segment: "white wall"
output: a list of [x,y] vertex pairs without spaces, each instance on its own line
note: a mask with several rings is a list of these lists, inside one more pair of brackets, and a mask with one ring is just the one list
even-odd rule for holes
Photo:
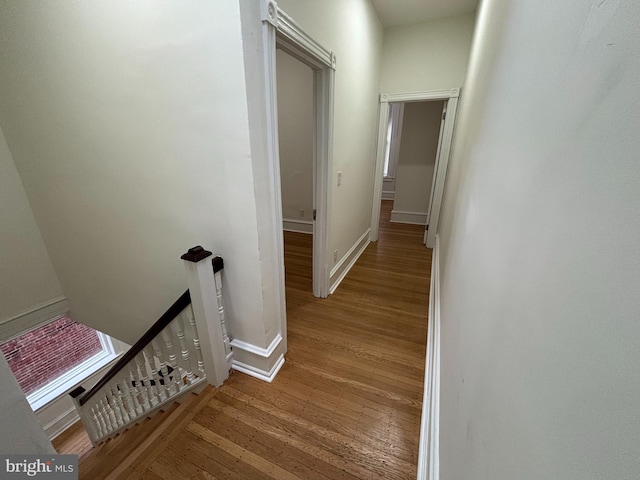
[[[281,185],[283,218],[288,219],[312,221],[313,217],[313,95],[313,72],[310,67],[295,59],[281,50],[277,50],[277,56],[278,122]],[[304,209],[304,216],[300,216],[299,211]]]
[[265,348],[270,342],[265,336],[261,264],[257,235],[256,202],[249,138],[239,6],[236,1],[108,2],[3,2],[0,20],[0,43],[4,55],[0,67],[0,121],[37,221],[75,319],[131,343],[187,288],[181,254],[198,243],[221,254],[225,258],[226,304],[236,337]]
[[440,228],[442,341],[441,352],[440,476],[441,480],[636,479],[640,470],[640,382],[637,374],[640,363],[640,247],[640,169],[639,104],[640,4],[633,0],[575,2],[486,0],[483,6],[454,143]]
[[0,437],[0,454],[52,454],[56,453],[34,413],[31,409],[21,389],[11,371],[4,356],[0,354],[0,423],[3,433]]
[[385,29],[382,53],[382,64],[380,76],[380,92],[391,93],[445,89],[462,86],[465,76],[473,34],[475,13],[471,13],[432,21],[420,24]]
[[0,206],[0,272],[0,322],[18,314],[61,297],[62,291],[29,204],[24,189],[2,131],[0,129]]
[[396,176],[396,186],[393,210],[426,214],[428,209],[437,150],[444,101],[431,101],[424,102],[406,103],[404,107],[404,117],[402,127],[402,132]]
[[[334,142],[330,223],[330,251],[338,249],[338,262],[370,226],[373,177],[377,129],[380,54],[382,46],[382,27],[372,6],[367,0],[333,0],[320,2],[309,0],[281,0],[277,4],[298,23],[302,29],[327,49],[336,53],[337,67],[335,75],[335,105]],[[337,174],[340,170],[343,174],[341,187],[337,187]],[[330,268],[334,266],[333,255],[330,255]]]

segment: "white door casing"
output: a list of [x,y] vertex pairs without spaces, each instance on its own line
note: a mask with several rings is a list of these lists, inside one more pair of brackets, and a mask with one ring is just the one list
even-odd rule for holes
[[378,237],[382,188],[386,132],[389,113],[389,104],[397,102],[415,102],[435,100],[445,100],[447,105],[447,114],[441,130],[442,139],[435,172],[432,199],[430,203],[428,215],[429,228],[426,234],[426,245],[430,248],[434,248],[448,162],[456,114],[460,88],[453,88],[448,90],[439,90],[419,92],[393,93],[395,94],[384,93],[380,95],[379,122],[373,195],[372,215],[370,241],[377,241]]
[[315,219],[313,227],[313,296],[324,298],[329,295],[329,248],[330,176],[332,169],[334,93],[334,74],[336,66],[336,59],[334,54],[323,47],[309,36],[283,11],[278,7],[276,1],[262,0],[261,5],[263,25],[263,35],[265,39],[264,59],[267,94],[271,108],[268,113],[267,128],[270,138],[270,171],[273,177],[272,181],[277,191],[274,196],[276,216],[275,220],[278,232],[276,240],[281,257],[278,262],[281,266],[282,304],[284,309],[284,244],[282,232],[282,220],[278,139],[277,92],[275,61],[277,47],[310,67],[314,73],[314,173],[314,201]]

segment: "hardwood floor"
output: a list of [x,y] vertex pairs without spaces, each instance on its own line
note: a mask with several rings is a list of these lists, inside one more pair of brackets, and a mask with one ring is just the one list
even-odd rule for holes
[[[335,293],[327,299],[315,299],[311,293],[311,235],[285,233],[286,286],[288,327],[288,351],[285,364],[273,383],[269,384],[237,372],[218,390],[207,389],[193,406],[183,412],[158,437],[160,441],[137,447],[137,457],[121,462],[112,478],[180,479],[185,478],[292,479],[414,479],[416,472],[424,367],[431,251],[422,246],[423,227],[389,223],[390,202],[383,202],[379,242],[369,245]],[[110,471],[107,467],[99,475],[93,467],[89,476],[85,464],[102,456],[97,448],[80,463],[80,478],[105,478]]]

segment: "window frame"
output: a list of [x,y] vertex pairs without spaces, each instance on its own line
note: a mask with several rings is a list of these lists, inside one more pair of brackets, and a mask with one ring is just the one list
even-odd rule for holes
[[[88,377],[111,362],[124,352],[123,344],[115,339],[101,332],[97,331],[96,332],[102,346],[102,350],[56,378],[26,396],[27,400],[34,411],[42,408],[57,398],[71,390],[76,386],[84,381]],[[61,317],[57,317],[49,321],[54,321]]]
[[[35,411],[43,408],[61,396],[67,393],[90,376],[116,359],[128,349],[127,345],[108,335],[94,329],[103,349],[62,374],[25,396],[31,407]],[[53,304],[53,309],[48,305],[44,308],[40,307],[5,321],[0,326],[0,342],[4,343],[48,324],[68,315],[66,304],[57,300]],[[55,314],[52,309],[58,310]],[[42,321],[43,317],[48,319]]]

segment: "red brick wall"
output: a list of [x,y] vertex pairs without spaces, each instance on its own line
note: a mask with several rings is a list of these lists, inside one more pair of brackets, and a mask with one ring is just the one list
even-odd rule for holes
[[102,347],[96,331],[90,328],[72,321],[66,316],[0,345],[0,348],[17,380],[26,395],[43,386],[95,354],[101,351]]

